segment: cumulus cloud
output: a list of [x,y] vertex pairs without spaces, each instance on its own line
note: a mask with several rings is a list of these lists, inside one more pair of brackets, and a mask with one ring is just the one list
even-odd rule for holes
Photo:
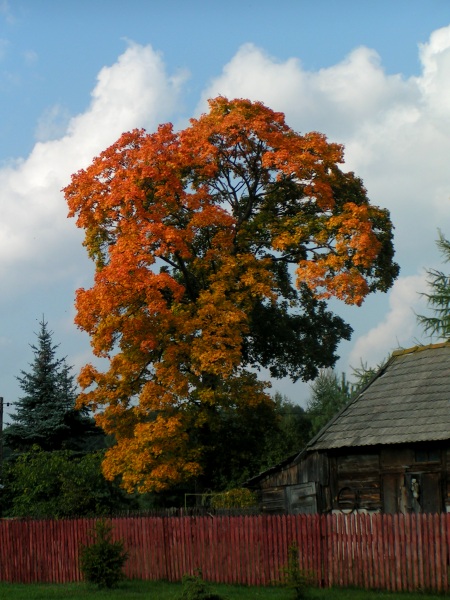
[[412,87],[398,75],[386,76],[381,65],[380,58],[375,51],[364,47],[357,48],[337,65],[314,72],[304,70],[299,59],[291,58],[283,62],[276,60],[261,49],[251,44],[245,44],[223,69],[222,74],[213,79],[203,93],[198,112],[206,108],[206,99],[220,94],[229,97],[245,97],[256,100],[261,100],[271,107],[285,112],[289,124],[299,131],[321,130],[331,138],[343,137],[347,138],[361,127],[365,122],[380,118],[384,108],[402,101],[413,93]]
[[68,109],[58,104],[49,107],[41,114],[36,127],[35,136],[38,142],[46,142],[54,139],[58,139],[64,136],[67,130],[68,124],[71,118],[71,115]]
[[393,350],[404,347],[409,347],[414,340],[420,340],[422,334],[417,325],[416,315],[426,313],[425,301],[421,293],[426,290],[426,273],[422,274],[399,278],[394,285],[389,297],[389,311],[378,324],[366,333],[360,336],[354,345],[349,357],[349,365],[359,366],[361,359],[371,367],[381,363]]
[[137,127],[155,128],[158,123],[172,115],[177,110],[184,74],[167,75],[162,57],[150,47],[131,44],[112,66],[104,67],[99,73],[88,109],[82,114],[70,118],[58,109],[50,107],[38,125],[38,135],[43,139],[35,145],[30,155],[0,169],[0,184],[2,191],[2,214],[0,222],[0,275],[9,281],[8,292],[13,293],[17,284],[21,289],[28,283],[64,276],[76,269],[82,253],[79,234],[75,229],[74,222],[67,219],[67,208],[60,189],[70,181],[70,174],[87,165],[94,156],[117,139],[122,132]]

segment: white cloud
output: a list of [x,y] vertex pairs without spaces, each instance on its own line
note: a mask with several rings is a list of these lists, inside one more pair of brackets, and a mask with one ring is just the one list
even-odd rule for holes
[[38,121],[35,133],[36,139],[40,142],[46,142],[54,139],[58,139],[65,135],[71,116],[69,110],[58,104],[54,105],[49,107],[43,112]]
[[66,115],[55,108],[44,114],[38,126],[38,133],[45,140],[36,143],[29,157],[17,161],[0,169],[0,184],[2,191],[2,213],[0,219],[0,273],[4,281],[8,281],[7,292],[12,293],[30,283],[65,276],[80,265],[80,257],[84,255],[74,221],[66,219],[67,207],[60,189],[70,181],[70,174],[87,165],[93,157],[117,139],[122,132],[137,127],[155,128],[158,123],[172,115],[178,106],[183,75],[170,76],[166,73],[162,57],[151,48],[131,44],[114,65],[101,69],[90,105],[85,112],[69,120],[66,129],[58,139],[49,140],[57,118],[67,119]]
[[427,289],[426,278],[426,273],[400,278],[395,282],[389,297],[389,311],[376,326],[357,339],[349,356],[349,364],[357,367],[361,362],[366,363],[370,366],[375,366],[384,360],[394,350],[401,347],[409,347],[422,337],[421,332],[418,327],[416,315],[426,313],[425,301],[421,294]]
[[80,142],[85,139],[89,142],[89,161],[92,156],[92,151],[97,152],[116,139],[122,132],[137,127],[144,127],[151,130],[172,115],[177,108],[180,100],[181,87],[188,75],[183,71],[171,77],[166,74],[161,56],[149,46],[142,46],[131,43],[126,52],[121,55],[114,66],[102,68],[98,76],[98,82],[92,93],[92,101],[89,110],[72,120],[68,129],[69,137]]
[[212,80],[204,92],[197,111],[205,111],[206,99],[219,94],[230,97],[245,97],[256,100],[261,100],[274,109],[285,112],[289,124],[299,131],[321,130],[331,138],[348,136],[363,125],[368,120],[372,121],[379,117],[385,107],[399,102],[412,93],[411,86],[399,76],[386,76],[381,68],[379,56],[372,50],[362,47],[356,49],[337,65],[314,72],[305,71],[297,58],[291,58],[284,62],[277,61],[252,44],[245,44],[224,68],[221,75]]
[[423,69],[423,74],[418,80],[418,84],[423,91],[423,95],[426,100],[425,106],[430,110],[434,118],[443,118],[447,121],[449,116],[448,103],[448,94],[450,91],[450,82],[447,75],[450,68],[450,27],[445,27],[433,32],[428,43],[420,45],[420,57]]

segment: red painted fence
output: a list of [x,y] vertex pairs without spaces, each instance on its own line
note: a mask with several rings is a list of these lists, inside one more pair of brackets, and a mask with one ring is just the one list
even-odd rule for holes
[[[132,517],[112,519],[115,537],[123,540],[130,557],[126,566],[126,576],[133,578],[176,581],[200,568],[204,578],[211,581],[249,585],[269,585],[280,579],[280,570],[286,565],[289,546],[296,542],[299,549],[301,568],[312,572],[319,586],[351,586],[399,591],[411,591],[417,589],[449,591],[448,579],[450,532],[450,515],[438,515],[334,515],[175,517]],[[81,542],[86,543],[95,521],[90,519],[54,521],[0,520],[0,580],[11,582],[68,582],[82,579],[78,567],[78,549]]]

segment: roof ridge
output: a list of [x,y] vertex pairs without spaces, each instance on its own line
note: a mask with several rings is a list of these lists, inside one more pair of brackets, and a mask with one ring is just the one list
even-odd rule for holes
[[393,351],[391,355],[393,357],[409,354],[426,350],[430,349],[434,349],[446,347],[450,347],[450,341],[445,341],[437,343],[425,345],[417,345],[409,348],[403,349],[405,348],[398,349]]

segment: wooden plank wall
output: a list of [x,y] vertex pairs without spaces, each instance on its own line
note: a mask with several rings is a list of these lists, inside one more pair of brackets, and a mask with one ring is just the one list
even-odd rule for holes
[[[123,540],[130,555],[126,568],[126,576],[139,579],[179,581],[184,574],[200,569],[206,580],[247,585],[271,585],[280,579],[282,568],[286,565],[289,545],[296,543],[299,549],[301,568],[313,573],[316,584],[320,586],[356,587],[402,591],[426,589],[444,592],[449,590],[448,576],[450,527],[450,515],[390,515],[284,515],[193,517],[140,517],[112,519],[115,537]],[[43,582],[61,583],[81,580],[78,564],[79,544],[88,542],[94,521],[87,519],[52,521],[0,521],[0,580],[20,583]]]

